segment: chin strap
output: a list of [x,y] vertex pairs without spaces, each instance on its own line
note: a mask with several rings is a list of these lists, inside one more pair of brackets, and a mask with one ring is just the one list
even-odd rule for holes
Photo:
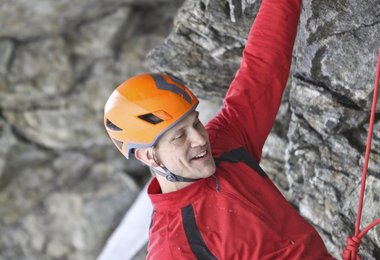
[[166,178],[166,180],[170,181],[171,182],[194,182],[201,179],[188,178],[180,176],[177,175],[169,171],[165,166],[161,164],[162,165],[158,168],[161,168],[163,171],[158,170],[157,168],[153,168],[155,173],[156,173]]
[[[156,156],[154,146],[152,150],[153,159],[159,167],[151,168],[155,171],[154,172],[166,178],[166,180],[170,181],[171,182],[194,182],[201,179],[197,178],[197,179],[192,178],[188,178],[176,175],[166,168],[163,164],[158,161]],[[162,171],[160,170],[161,168],[162,170]]]

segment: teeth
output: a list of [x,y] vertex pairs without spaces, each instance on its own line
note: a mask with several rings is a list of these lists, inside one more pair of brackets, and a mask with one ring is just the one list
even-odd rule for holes
[[193,158],[200,158],[206,155],[207,151],[202,152],[204,153],[199,154]]

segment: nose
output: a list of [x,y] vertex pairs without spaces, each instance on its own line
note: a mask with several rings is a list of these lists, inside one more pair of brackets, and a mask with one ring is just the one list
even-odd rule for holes
[[207,135],[196,129],[192,129],[191,133],[191,137],[190,139],[191,143],[191,147],[193,148],[195,147],[202,146],[206,145],[207,141]]

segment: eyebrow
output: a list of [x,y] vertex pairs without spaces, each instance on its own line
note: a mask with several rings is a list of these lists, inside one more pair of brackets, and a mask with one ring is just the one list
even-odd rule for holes
[[[192,121],[190,122],[193,123],[198,119],[199,119],[199,112],[197,111],[195,111],[196,113]],[[186,125],[183,126],[178,129],[174,131],[174,135],[181,131],[182,130],[188,126]]]

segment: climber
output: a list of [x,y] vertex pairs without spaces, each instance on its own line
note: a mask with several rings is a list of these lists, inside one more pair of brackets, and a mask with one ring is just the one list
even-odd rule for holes
[[105,106],[104,124],[109,135],[116,146],[128,159],[131,153],[139,160],[150,167],[155,176],[148,187],[148,193],[154,208],[151,225],[147,259],[332,259],[316,230],[296,212],[280,193],[259,165],[262,148],[274,122],[288,77],[300,12],[301,0],[263,0],[248,37],[240,67],[226,95],[221,111],[205,127],[198,119],[197,98],[180,80],[168,74],[146,74],[138,75],[122,83],[110,96]]

